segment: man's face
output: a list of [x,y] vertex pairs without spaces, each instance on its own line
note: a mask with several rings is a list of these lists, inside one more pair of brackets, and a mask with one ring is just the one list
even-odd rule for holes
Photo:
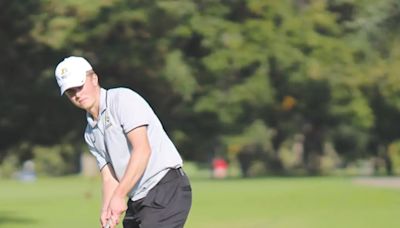
[[65,91],[66,96],[68,97],[73,104],[79,108],[83,109],[87,111],[91,110],[96,104],[98,95],[98,85],[97,76],[93,74],[88,76],[87,77],[85,82],[83,86],[75,87],[71,88]]

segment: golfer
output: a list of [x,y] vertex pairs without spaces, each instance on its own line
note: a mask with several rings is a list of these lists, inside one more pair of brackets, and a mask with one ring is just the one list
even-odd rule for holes
[[192,198],[191,187],[189,181],[182,168],[182,160],[176,148],[164,130],[162,125],[150,106],[140,95],[127,88],[117,88],[106,90],[100,86],[98,77],[87,60],[81,57],[72,56],[65,59],[56,66],[55,76],[61,91],[61,95],[65,94],[74,105],[86,111],[87,125],[84,136],[90,152],[94,155],[101,173],[102,181],[102,206],[100,218],[101,227],[115,227],[120,221],[120,216],[125,212],[123,227],[160,228],[183,227],[189,213]]

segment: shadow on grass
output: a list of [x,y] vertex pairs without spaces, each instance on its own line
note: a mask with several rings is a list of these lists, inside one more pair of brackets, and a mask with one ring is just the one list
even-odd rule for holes
[[7,225],[16,224],[25,225],[34,224],[38,222],[34,219],[28,217],[24,217],[20,215],[19,216],[17,212],[9,211],[0,211],[0,226],[3,227],[3,225]]

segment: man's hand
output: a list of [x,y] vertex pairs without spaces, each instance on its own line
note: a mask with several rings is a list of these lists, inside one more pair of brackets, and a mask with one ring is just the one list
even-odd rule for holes
[[109,217],[110,219],[110,214],[109,214],[107,209],[103,209],[101,212],[100,218],[101,228],[107,227],[106,226],[108,222]]
[[101,228],[105,228],[107,224],[111,222],[110,217],[111,219],[111,213],[109,210],[109,203],[111,199],[113,196],[115,190],[118,186],[119,183],[116,177],[113,169],[111,165],[110,164],[106,164],[101,170],[102,179],[102,183],[103,183],[102,187],[103,193],[102,191],[103,198],[102,209],[100,217]]
[[110,219],[110,227],[112,228],[117,227],[115,226],[119,224],[119,219],[123,212],[124,213],[127,209],[127,207],[125,197],[122,197],[114,195],[111,200],[109,204],[109,206],[106,215],[108,215],[107,219]]

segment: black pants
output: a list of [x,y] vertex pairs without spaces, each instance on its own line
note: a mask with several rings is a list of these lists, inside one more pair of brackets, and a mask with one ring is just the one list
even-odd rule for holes
[[123,223],[123,228],[183,228],[191,207],[192,197],[192,192],[188,177],[184,173],[180,167],[179,169],[171,169],[152,190],[151,189],[145,198],[135,201],[128,200],[128,206]]

